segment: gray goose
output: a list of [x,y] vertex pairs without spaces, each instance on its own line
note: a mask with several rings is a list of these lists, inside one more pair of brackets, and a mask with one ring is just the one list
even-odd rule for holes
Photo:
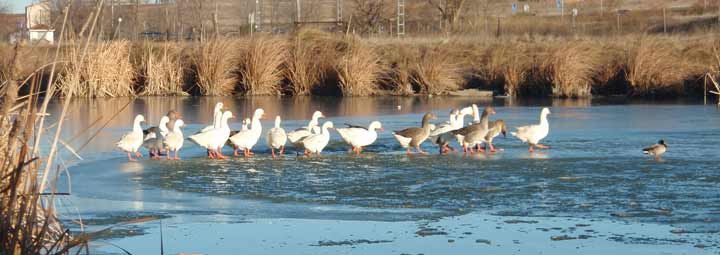
[[486,142],[486,136],[489,130],[489,115],[494,115],[495,113],[494,108],[487,106],[483,112],[479,122],[451,132],[455,135],[461,135],[464,137],[462,142],[463,150],[466,154],[468,152],[473,153],[472,146],[477,144],[477,149],[479,153],[485,151],[480,147],[480,143]]
[[493,146],[493,142],[494,138],[498,136],[501,132],[503,135],[503,137],[506,137],[506,126],[504,120],[500,119],[497,120],[489,123],[489,130],[485,138],[486,142],[490,149],[490,152],[494,152],[498,150]]
[[435,115],[431,113],[427,113],[423,116],[422,123],[422,127],[417,127],[409,128],[398,131],[393,132],[393,136],[396,138],[403,148],[406,148],[408,154],[412,154],[410,147],[414,147],[420,154],[428,154],[419,147],[429,136],[432,128],[429,122],[432,119],[436,119]]
[[658,141],[658,143],[651,146],[643,149],[643,153],[645,154],[649,154],[654,156],[656,160],[660,160],[660,155],[661,155],[667,151],[667,146],[664,141],[662,139]]

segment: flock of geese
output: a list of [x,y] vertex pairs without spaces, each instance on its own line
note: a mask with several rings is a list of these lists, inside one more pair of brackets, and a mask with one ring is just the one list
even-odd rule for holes
[[[215,105],[213,113],[213,123],[185,138],[181,129],[185,125],[180,114],[172,110],[160,119],[158,126],[143,130],[141,123],[146,121],[143,115],[137,115],[134,120],[132,131],[126,134],[115,144],[126,153],[129,161],[136,161],[134,157],[141,158],[140,147],[148,148],[150,158],[161,159],[161,152],[166,151],[165,158],[179,160],[178,152],[183,146],[186,139],[206,149],[208,157],[212,159],[225,159],[221,149],[227,145],[234,147],[233,155],[238,156],[241,149],[245,158],[253,155],[252,149],[258,142],[262,134],[261,120],[264,116],[264,109],[256,109],[252,117],[243,120],[241,129],[236,131],[231,130],[228,124],[229,119],[235,118],[232,112],[223,110],[223,102]],[[450,146],[453,141],[462,146],[464,154],[489,151],[494,152],[498,150],[493,145],[493,139],[501,134],[506,137],[506,125],[502,119],[490,121],[490,116],[496,114],[493,107],[487,106],[481,114],[476,104],[459,110],[455,109],[451,111],[448,121],[437,124],[429,123],[437,117],[432,113],[424,114],[420,127],[412,127],[396,131],[392,133],[401,146],[406,149],[408,154],[412,154],[412,149],[422,154],[428,154],[419,147],[424,141],[429,140],[438,147],[440,155],[456,150]],[[305,155],[320,154],[330,141],[329,129],[335,129],[355,154],[360,154],[365,147],[374,143],[378,136],[377,131],[384,131],[380,121],[372,121],[367,127],[347,124],[341,128],[334,128],[332,121],[326,121],[320,125],[320,119],[326,117],[319,111],[315,111],[307,125],[287,133],[281,126],[281,117],[276,115],[273,127],[266,134],[266,141],[271,150],[272,157],[276,158],[282,155],[288,142],[296,149],[303,150]],[[540,113],[540,119],[538,124],[517,127],[515,132],[511,132],[512,136],[527,144],[530,152],[534,152],[535,148],[546,149],[551,147],[539,143],[549,134],[549,124],[547,117],[550,113],[549,108],[543,108]],[[644,153],[654,155],[657,160],[666,151],[667,147],[662,139],[658,144],[643,149]],[[464,120],[466,115],[471,115],[473,119],[469,125],[465,125]]]

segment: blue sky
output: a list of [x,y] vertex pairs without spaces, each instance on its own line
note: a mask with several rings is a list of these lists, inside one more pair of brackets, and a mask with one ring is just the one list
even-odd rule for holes
[[[5,1],[9,3],[12,13],[24,13],[24,8],[27,4],[28,5],[34,1],[32,0],[7,0]],[[1,3],[2,0],[0,0]]]

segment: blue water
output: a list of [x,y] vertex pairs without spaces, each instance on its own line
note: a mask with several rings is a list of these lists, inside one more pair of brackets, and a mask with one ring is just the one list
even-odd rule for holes
[[[411,221],[476,213],[507,217],[566,217],[670,225],[688,232],[711,234],[720,231],[720,178],[717,163],[720,158],[720,111],[713,106],[673,102],[544,101],[534,102],[483,101],[461,98],[304,99],[216,99],[211,98],[171,99],[146,98],[136,100],[87,146],[86,161],[72,166],[74,195],[81,199],[80,211],[109,213],[131,211],[124,202],[129,202],[143,211],[181,215],[199,211],[259,218],[269,217],[382,221]],[[211,107],[216,100],[221,100],[242,116],[249,115],[255,107],[264,107],[269,120],[262,123],[266,131],[276,113],[284,117],[283,127],[288,130],[303,126],[313,110],[321,110],[335,123],[365,124],[378,119],[387,131],[380,133],[378,141],[359,156],[351,155],[337,133],[332,133],[331,142],[321,157],[297,157],[291,147],[283,158],[273,161],[263,140],[259,142],[254,157],[218,161],[206,159],[203,150],[188,142],[181,151],[182,161],[146,160],[135,163],[126,163],[124,154],[113,150],[111,142],[129,129],[132,115],[143,112],[151,123],[170,108],[178,109],[190,125],[184,130],[187,135],[209,123]],[[496,139],[496,146],[505,150],[495,153],[437,155],[437,149],[427,141],[422,147],[432,154],[407,156],[388,131],[418,125],[424,111],[434,111],[443,122],[452,107],[464,107],[472,103],[495,106],[497,114],[490,119],[504,119],[510,132],[516,126],[537,123],[541,107],[550,107],[550,135],[542,142],[553,149],[530,154],[526,145],[511,137]],[[668,151],[659,162],[641,153],[642,148],[654,143],[663,138],[668,145]],[[96,106],[104,115],[122,103],[110,101],[75,110],[92,112]],[[84,121],[71,120],[73,128],[93,122],[99,114],[77,113],[84,116]],[[322,206],[330,208],[327,215],[307,208]],[[80,144],[87,135],[78,131]],[[122,201],[118,207],[107,201]],[[231,123],[232,127],[239,128],[239,123]],[[102,210],[92,203],[103,204]]]

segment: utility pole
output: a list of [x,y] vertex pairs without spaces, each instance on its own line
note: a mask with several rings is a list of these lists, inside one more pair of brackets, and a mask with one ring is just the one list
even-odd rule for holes
[[600,16],[604,16],[604,7],[603,0],[600,0]]
[[400,37],[405,35],[405,0],[397,0],[397,36]]
[[301,22],[301,0],[296,0],[296,18],[296,22],[299,23]]
[[342,1],[340,0],[336,0],[336,23],[340,24],[342,21],[342,11],[343,13],[342,6]]
[[666,35],[667,33],[667,24],[666,11],[666,7],[664,6],[662,10],[663,12],[663,31]]
[[[115,23],[114,6],[114,0],[112,0],[110,1],[111,21],[111,30],[113,31],[114,34],[115,29]],[[113,37],[110,39],[113,40],[115,39],[115,36],[113,33]]]

